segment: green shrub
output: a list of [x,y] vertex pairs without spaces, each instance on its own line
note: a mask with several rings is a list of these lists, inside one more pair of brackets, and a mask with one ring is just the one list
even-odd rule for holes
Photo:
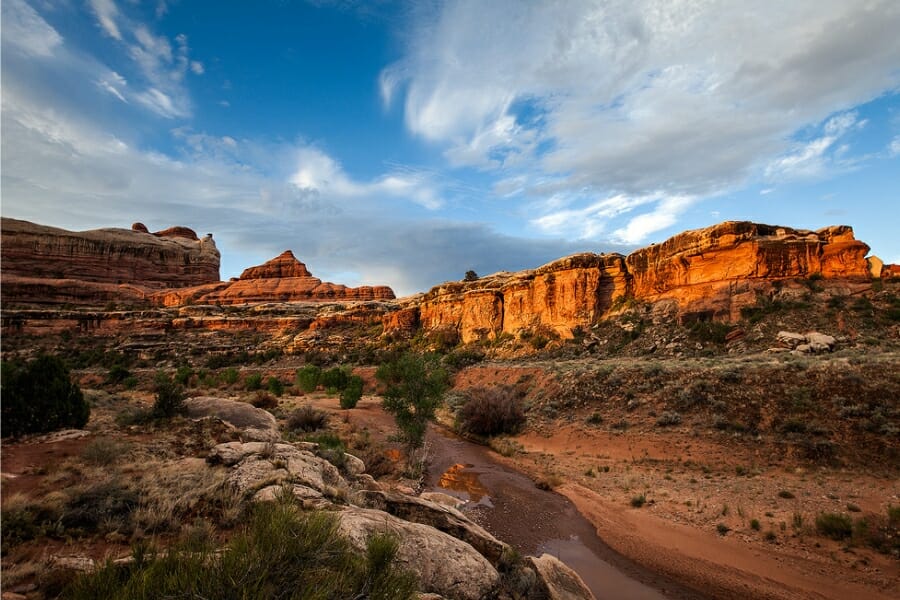
[[347,384],[340,394],[340,405],[342,409],[351,409],[356,406],[362,395],[364,383],[362,378],[356,374],[349,376]]
[[107,375],[106,382],[113,385],[121,383],[127,378],[131,377],[131,374],[126,367],[120,364],[115,364],[110,369]]
[[89,464],[100,466],[108,466],[115,463],[121,458],[125,451],[124,445],[113,440],[107,437],[100,437],[94,439],[86,445],[81,454],[82,458]]
[[26,364],[15,362],[3,362],[2,367],[2,406],[2,428],[4,436],[47,432],[69,427],[74,428],[84,427],[90,417],[90,408],[77,384],[71,381],[69,370],[59,357],[43,355]]
[[722,536],[726,535],[731,529],[726,525],[724,523],[720,523],[716,525],[717,533]]
[[104,598],[123,600],[154,598],[240,598],[246,600],[304,598],[369,598],[373,600],[412,600],[418,587],[415,576],[395,565],[398,541],[383,534],[370,537],[364,554],[357,553],[339,533],[337,517],[325,512],[302,513],[285,501],[256,504],[248,525],[219,552],[207,541],[189,547],[183,543],[161,554],[136,547],[134,561],[123,566],[109,562],[97,571],[79,576],[63,591],[62,598],[69,600]]
[[751,519],[750,524],[751,529],[756,530],[754,531],[759,531],[761,527],[761,525],[758,519]]
[[233,385],[237,382],[239,378],[239,374],[238,370],[230,366],[220,373],[220,380],[227,385]]
[[458,428],[464,432],[482,436],[489,436],[501,434],[515,434],[525,425],[526,418],[522,404],[513,389],[505,387],[479,387],[470,389],[466,393],[467,399],[460,409],[457,415]]
[[821,513],[816,518],[816,528],[819,533],[834,540],[842,540],[850,537],[853,532],[853,526],[852,519],[847,515],[832,513]]
[[244,381],[245,389],[249,391],[254,391],[258,390],[262,388],[262,375],[258,373],[254,373],[247,376]]
[[630,503],[632,507],[639,508],[643,507],[646,502],[646,498],[644,494],[640,494],[632,497]]
[[189,366],[183,365],[178,367],[174,376],[174,381],[178,384],[182,386],[188,386],[194,374],[194,370]]
[[330,393],[334,393],[339,392],[345,389],[349,380],[349,373],[345,368],[339,367],[335,367],[323,372],[320,379],[322,386]]
[[268,392],[272,394],[277,397],[283,396],[285,386],[281,380],[273,376],[270,376],[267,381],[267,385],[266,385]]
[[313,365],[307,365],[302,368],[297,370],[296,375],[297,386],[303,391],[307,393],[315,392],[318,386],[322,371],[320,367]]
[[794,499],[795,495],[791,492],[787,490],[782,490],[778,492],[778,496],[781,498],[786,499]]
[[163,372],[158,372],[155,381],[155,391],[156,395],[154,404],[151,413],[154,418],[159,419],[168,419],[180,414],[184,414],[185,409],[184,405],[185,393],[184,387],[171,378]]
[[677,425],[681,423],[681,416],[679,413],[671,411],[666,411],[658,418],[656,422],[657,426],[664,427]]
[[268,410],[276,408],[278,406],[278,402],[277,398],[267,391],[263,390],[257,390],[253,397],[251,398],[250,403],[254,407]]

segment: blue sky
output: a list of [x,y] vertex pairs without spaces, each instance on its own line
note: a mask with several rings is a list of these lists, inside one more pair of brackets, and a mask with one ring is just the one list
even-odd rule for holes
[[153,230],[179,224],[213,235],[222,254],[223,279],[290,248],[322,279],[349,284],[387,284],[406,295],[475,270],[481,274],[532,267],[576,251],[628,251],[686,230],[737,218],[810,229],[846,223],[887,262],[900,262],[900,238],[896,234],[900,178],[900,4],[894,1],[692,2],[639,0],[624,2],[366,2],[342,1],[2,0],[2,215],[73,229],[124,227],[141,220]]

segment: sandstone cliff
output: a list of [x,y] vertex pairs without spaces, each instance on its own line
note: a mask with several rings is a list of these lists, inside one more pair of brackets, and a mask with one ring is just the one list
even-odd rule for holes
[[866,256],[870,247],[854,238],[851,227],[841,226],[829,227],[814,232],[745,222],[727,222],[707,228],[681,233],[660,244],[641,249],[625,257],[618,254],[579,254],[556,260],[537,269],[513,273],[501,272],[475,281],[442,283],[398,312],[384,316],[385,333],[399,332],[419,325],[426,331],[454,329],[464,342],[510,333],[545,328],[569,338],[574,327],[588,327],[628,303],[640,302],[663,306],[676,318],[738,320],[741,307],[757,303],[760,294],[769,294],[775,286],[790,280],[815,279],[843,294],[867,289],[874,273]]
[[2,218],[2,297],[4,303],[72,304],[97,304],[109,301],[131,302],[138,301],[153,290],[191,286],[219,280],[219,253],[210,235],[200,240],[192,230],[180,227],[151,234],[136,228],[129,230],[113,228],[74,232],[9,218]]
[[303,263],[296,259],[292,251],[288,250],[264,264],[246,269],[237,280],[162,292],[152,297],[155,304],[165,306],[178,306],[186,304],[203,304],[228,305],[279,302],[302,302],[391,300],[395,297],[391,288],[384,286],[365,286],[354,288],[322,281],[312,276]]

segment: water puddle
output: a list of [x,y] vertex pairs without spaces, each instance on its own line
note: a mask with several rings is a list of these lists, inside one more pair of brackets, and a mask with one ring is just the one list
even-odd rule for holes
[[585,546],[577,536],[572,536],[568,539],[551,539],[539,544],[536,554],[546,553],[554,556],[575,570],[579,574],[598,600],[662,600],[666,597],[656,590],[630,577],[615,567],[597,557],[595,553]]
[[475,465],[469,464],[455,463],[441,474],[438,480],[438,487],[454,496],[470,502],[483,505],[489,507],[493,507],[487,488],[482,484],[476,471],[469,470]]

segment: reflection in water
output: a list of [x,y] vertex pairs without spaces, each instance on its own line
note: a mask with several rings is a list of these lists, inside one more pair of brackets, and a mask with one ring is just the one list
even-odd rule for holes
[[488,489],[479,481],[478,473],[465,470],[473,465],[457,464],[453,465],[441,475],[438,484],[442,488],[468,494],[470,500],[477,503],[489,495]]

